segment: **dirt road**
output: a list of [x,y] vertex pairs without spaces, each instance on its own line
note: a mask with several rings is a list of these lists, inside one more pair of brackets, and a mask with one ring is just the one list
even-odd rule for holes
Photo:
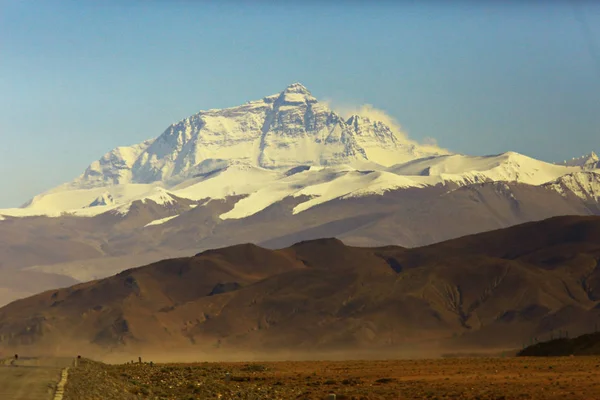
[[52,400],[57,382],[59,381],[62,369],[71,365],[72,359],[26,358],[17,361],[11,364],[12,360],[8,360],[4,362],[0,362],[0,399],[5,400]]

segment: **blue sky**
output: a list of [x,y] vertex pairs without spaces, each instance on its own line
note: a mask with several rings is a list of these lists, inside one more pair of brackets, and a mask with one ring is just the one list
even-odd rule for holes
[[342,1],[267,2],[233,1],[211,2],[174,0],[104,1],[0,0],[0,207],[18,206],[35,194],[78,176],[89,164],[117,145],[128,145],[159,135],[168,125],[202,109],[232,106],[281,91],[292,82],[301,81],[317,97],[347,107],[368,103],[394,116],[413,139],[435,138],[441,146],[467,154],[492,154],[512,150],[551,162],[600,150],[600,60],[595,50],[600,43],[600,4],[588,0],[577,3],[588,25],[582,25],[569,2],[475,1],[456,2]]

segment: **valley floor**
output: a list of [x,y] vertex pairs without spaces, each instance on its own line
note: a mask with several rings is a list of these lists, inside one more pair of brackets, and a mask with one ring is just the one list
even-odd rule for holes
[[503,358],[456,358],[420,360],[357,361],[272,362],[256,363],[129,364],[109,365],[83,359],[78,368],[71,369],[64,400],[122,399],[328,399],[329,394],[336,393],[336,399],[494,399],[600,399],[600,357],[524,358],[507,357]]

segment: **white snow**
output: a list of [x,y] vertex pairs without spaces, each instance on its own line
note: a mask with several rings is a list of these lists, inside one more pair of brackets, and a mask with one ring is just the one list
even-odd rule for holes
[[[151,184],[138,184],[116,185],[87,189],[62,190],[56,189],[34,197],[27,209],[35,210],[54,211],[65,211],[81,209],[86,207],[99,197],[108,194],[113,197],[114,203],[122,203],[144,195],[150,192],[156,187],[160,187],[162,183],[153,183]],[[103,208],[99,206],[90,208],[92,214],[94,208]]]
[[313,198],[296,206],[293,211],[294,215],[310,208],[328,201],[345,197],[354,197],[363,196],[371,194],[381,194],[388,190],[410,187],[417,187],[423,186],[407,178],[390,173],[379,171],[348,171],[330,182],[326,182],[310,186],[298,191],[294,195],[295,197],[304,196],[309,196]]
[[[0,214],[11,216],[59,216],[65,213],[83,217],[109,212],[125,215],[134,201],[151,201],[167,207],[175,203],[176,197],[193,200],[220,199],[240,195],[246,196],[220,217],[224,219],[243,218],[254,214],[287,197],[309,196],[309,200],[297,205],[292,212],[298,213],[330,200],[381,194],[396,189],[452,183],[460,186],[487,181],[520,183],[539,185],[554,182],[553,190],[572,192],[579,196],[595,196],[598,192],[596,176],[577,174],[598,167],[598,158],[594,153],[563,165],[551,164],[512,152],[489,156],[473,156],[450,154],[434,146],[421,145],[407,138],[382,122],[362,116],[353,116],[345,120],[316,100],[302,84],[293,84],[280,93],[236,107],[203,111],[169,126],[160,137],[133,146],[116,148],[91,164],[81,177],[34,197],[24,208],[0,210]],[[303,167],[290,174],[290,168]],[[157,219],[147,226],[160,224]]]
[[165,223],[173,219],[178,217],[180,215],[176,215],[174,216],[170,216],[165,218],[154,220],[144,226],[145,227],[160,225]]
[[579,172],[563,176],[553,182],[547,184],[548,187],[566,197],[570,193],[585,200],[600,201],[600,171],[596,172]]
[[373,172],[372,181],[367,183],[364,187],[353,191],[342,197],[345,198],[360,197],[374,195],[381,195],[389,191],[405,188],[414,187],[422,187],[426,185],[414,181],[406,177],[399,176],[388,172]]
[[55,217],[59,217],[62,213],[59,211],[39,210],[27,208],[11,208],[9,209],[1,209],[0,211],[4,216],[17,217],[34,217],[38,216]]
[[289,175],[288,170],[282,171],[270,176],[271,181],[262,180],[266,184],[260,184],[253,190],[249,192],[249,196],[241,200],[235,204],[233,209],[228,212],[221,215],[220,219],[234,219],[243,218],[252,215],[285,198],[291,196],[308,186],[329,182],[335,179],[353,168],[348,166],[340,165],[333,167],[310,167],[306,170]]
[[393,166],[388,171],[405,176],[419,176],[418,181],[433,184],[436,179],[442,182],[455,182],[461,184],[466,184],[487,181],[498,181],[519,182],[534,185],[539,185],[554,180],[563,175],[579,171],[578,167],[561,166],[544,162],[513,152],[508,152],[499,155],[485,156],[450,155],[424,158]]
[[115,213],[120,215],[124,215],[128,214],[132,205],[136,201],[141,201],[143,204],[149,201],[156,203],[156,204],[165,206],[169,205],[176,204],[176,201],[173,197],[170,192],[164,189],[159,187],[154,187],[152,191],[130,201],[123,205],[110,209]]
[[[362,196],[382,194],[387,191],[411,187],[421,187],[451,182],[461,185],[487,181],[520,182],[537,185],[553,181],[562,176],[582,170],[578,167],[567,167],[545,163],[516,153],[506,153],[501,155],[481,157],[458,155],[429,157],[394,166],[387,169],[377,164],[365,162],[365,166],[374,168],[360,170],[350,165],[341,164],[330,166],[306,166],[290,175],[287,169],[269,169],[242,162],[211,161],[198,169],[201,175],[183,181],[167,189],[161,187],[162,183],[146,184],[125,184],[99,188],[52,192],[37,197],[28,208],[1,211],[3,214],[16,216],[45,215],[58,216],[65,212],[78,216],[92,216],[109,211],[124,215],[128,213],[132,203],[137,200],[154,202],[160,205],[169,205],[175,202],[174,196],[193,200],[210,199],[223,199],[230,196],[245,195],[230,211],[221,215],[221,219],[238,219],[252,215],[287,197],[307,196],[311,198],[296,206],[292,212],[298,213],[328,201]],[[110,195],[114,200],[114,204],[87,207],[93,199],[104,198]]]
[[140,200],[144,203],[147,201],[151,201],[159,205],[166,205],[175,204],[176,202],[169,192],[162,188],[158,187],[153,190],[152,194],[149,195]]
[[440,149],[418,144],[409,140],[382,122],[358,116],[345,120],[316,99],[300,84],[293,84],[280,93],[235,107],[202,111],[171,125],[157,138],[130,147],[118,147],[91,164],[82,176],[69,184],[70,190],[123,184],[163,182],[166,187],[182,182],[195,174],[197,166],[208,159],[218,159],[248,163],[255,166],[276,169],[306,164],[318,165],[353,164],[367,161],[387,166],[419,157],[447,153]]
[[383,171],[360,171],[348,166],[339,165],[331,168],[325,167],[312,167],[307,170],[288,176],[286,175],[268,185],[258,188],[247,197],[237,202],[230,211],[221,215],[220,219],[237,219],[247,217],[265,209],[269,206],[288,197],[307,196],[311,199],[301,203],[294,208],[293,212],[298,213],[325,202],[338,198],[356,197],[384,193],[385,191],[409,187],[419,187],[424,186],[407,178]]
[[196,178],[172,188],[171,193],[178,197],[196,200],[207,198],[218,199],[222,199],[228,196],[241,195],[252,193],[259,189],[276,181],[280,174],[280,172],[257,167],[251,165],[235,164],[206,178]]

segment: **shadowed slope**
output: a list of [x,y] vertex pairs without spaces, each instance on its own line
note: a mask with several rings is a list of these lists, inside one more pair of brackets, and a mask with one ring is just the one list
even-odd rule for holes
[[578,337],[569,339],[565,337],[555,339],[545,342],[538,343],[527,347],[518,353],[519,356],[534,356],[551,357],[575,355],[600,355],[600,333],[597,332],[593,333],[585,334]]

